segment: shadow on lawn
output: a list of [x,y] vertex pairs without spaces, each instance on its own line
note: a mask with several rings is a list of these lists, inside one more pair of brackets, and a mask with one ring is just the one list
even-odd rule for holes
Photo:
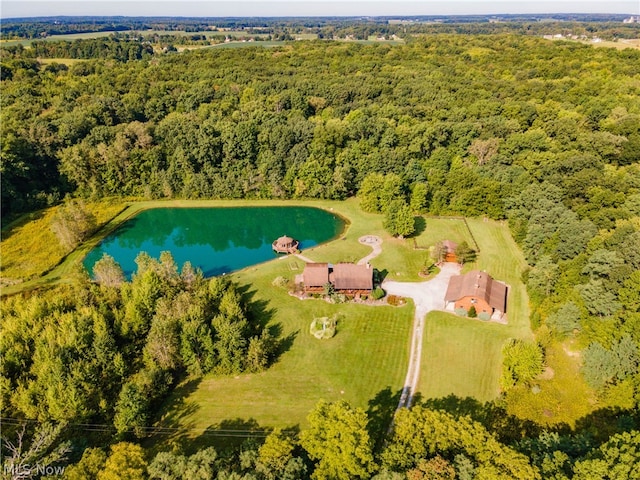
[[148,440],[144,442],[146,448],[152,448],[152,451],[158,448],[166,450],[166,444],[179,445],[184,445],[189,443],[190,439],[190,432],[194,425],[194,421],[190,418],[200,409],[200,405],[196,402],[187,400],[198,388],[202,378],[197,378],[184,381],[175,388],[158,409],[159,412],[169,412],[164,415],[154,424],[154,428],[151,432]]
[[424,217],[420,216],[416,216],[415,218],[414,216],[414,229],[415,227],[414,233],[413,233],[409,236],[413,238],[420,236],[426,229],[426,220]]
[[[473,420],[481,424],[491,432],[495,434],[500,441],[507,444],[512,444],[521,440],[525,437],[536,438],[542,431],[542,427],[531,420],[522,419],[510,414],[502,407],[490,402],[483,403],[471,397],[460,398],[454,395],[433,399],[429,399],[422,402],[423,406],[433,409],[443,410],[456,417],[468,416]],[[567,426],[558,426],[555,431],[566,433]]]
[[[217,424],[211,425],[199,436],[190,441],[199,448],[211,446],[215,447],[217,451],[223,455],[237,453],[239,447],[246,445],[256,446],[263,443],[265,438],[272,432],[273,428],[261,426],[254,418],[246,419],[237,418],[233,419],[227,419]],[[297,425],[286,429],[282,432],[293,437],[299,435],[300,427]]]
[[238,286],[238,290],[247,306],[247,316],[252,330],[251,335],[260,336],[265,329],[275,341],[275,345],[273,351],[273,357],[269,360],[269,365],[275,363],[281,355],[289,350],[292,346],[298,332],[292,333],[283,338],[283,329],[281,323],[271,323],[277,311],[275,308],[270,308],[267,300],[260,299],[254,300],[253,299],[257,292],[257,290],[250,291],[250,286]]
[[366,412],[369,419],[369,433],[371,437],[375,442],[375,450],[379,452],[382,447],[383,443],[389,429],[401,396],[402,390],[393,391],[390,386],[378,392],[373,399],[369,400],[368,404],[368,408]]

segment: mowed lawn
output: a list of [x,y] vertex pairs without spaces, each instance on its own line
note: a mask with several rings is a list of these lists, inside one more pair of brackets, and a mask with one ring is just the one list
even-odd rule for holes
[[460,397],[470,396],[482,401],[493,400],[499,393],[499,382],[502,358],[501,350],[507,338],[532,338],[529,319],[528,297],[520,276],[527,265],[522,254],[513,240],[506,224],[478,219],[468,219],[468,223],[481,251],[475,263],[465,266],[464,272],[474,269],[485,270],[496,279],[505,282],[509,287],[506,325],[459,317],[453,314],[441,312],[433,312],[426,316],[419,391],[424,398],[437,398],[453,394]]
[[398,239],[385,234],[383,237],[382,254],[371,262],[379,270],[387,272],[387,279],[404,282],[416,282],[425,280],[419,276],[419,272],[433,263],[429,248],[435,245],[438,241],[449,240],[459,243],[465,241],[474,249],[473,240],[466,226],[462,220],[453,218],[418,217],[416,221],[418,228],[416,236],[405,239]]
[[[176,391],[165,404],[158,426],[178,428],[176,435],[196,438],[208,429],[239,428],[249,426],[276,427],[304,426],[309,412],[320,399],[331,401],[343,399],[363,408],[380,392],[387,389],[395,393],[401,388],[406,373],[413,312],[412,304],[401,307],[356,305],[352,304],[333,305],[317,299],[300,300],[287,294],[286,289],[272,286],[273,280],[280,275],[291,280],[304,269],[304,262],[294,257],[287,257],[238,271],[231,276],[264,311],[264,316],[286,341],[287,347],[276,363],[265,372],[227,377],[210,376]],[[419,393],[428,399],[454,394],[488,401],[498,394],[502,344],[511,336],[524,337],[530,335],[526,293],[519,274],[526,265],[506,226],[499,223],[470,220],[469,224],[481,251],[476,263],[465,268],[482,268],[510,285],[509,309],[510,325],[501,325],[463,318],[443,312],[434,312],[427,317]],[[383,238],[382,255],[372,260],[373,266],[397,281],[419,281],[418,272],[429,250],[415,250],[413,239],[393,239],[382,228],[382,216],[361,212],[356,199],[345,202],[307,202],[309,206],[322,206],[344,216],[350,223],[339,239],[302,252],[314,261],[355,261],[372,251],[356,241],[361,235],[374,234]],[[417,245],[426,248],[440,240],[466,241],[474,246],[470,233],[462,220],[425,218],[426,226],[416,238]],[[341,314],[337,334],[332,340],[319,341],[308,333],[313,317]]]
[[[212,375],[176,391],[165,404],[158,426],[179,428],[177,435],[195,438],[209,428],[215,429],[227,425],[257,424],[264,427],[284,427],[305,426],[307,416],[319,400],[335,401],[343,399],[367,410],[368,404],[379,392],[388,389],[395,393],[402,388],[408,362],[409,345],[413,316],[413,304],[395,308],[384,304],[375,306],[350,303],[335,305],[319,299],[299,299],[288,294],[287,289],[271,285],[274,279],[281,276],[292,280],[303,271],[304,262],[297,258],[289,256],[237,272],[231,276],[259,308],[263,317],[284,342],[285,350],[269,369],[261,373],[222,377]],[[336,205],[336,212],[352,220],[341,239],[302,252],[315,260],[335,262],[361,258],[372,250],[356,242],[359,236],[369,233],[382,234],[376,227],[381,228],[380,216],[361,214],[355,201]],[[308,332],[313,318],[336,314],[340,314],[336,336],[328,340],[318,340]]]
[[459,397],[473,397],[480,401],[487,401],[495,399],[499,392],[499,385],[502,343],[509,337],[503,325],[464,318],[444,312],[431,312],[426,316],[423,343],[421,372],[418,389],[423,398],[439,398],[453,394]]

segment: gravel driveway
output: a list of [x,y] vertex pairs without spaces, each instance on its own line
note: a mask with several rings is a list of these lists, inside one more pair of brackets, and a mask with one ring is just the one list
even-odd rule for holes
[[416,390],[420,372],[423,332],[423,321],[426,314],[433,310],[445,310],[445,294],[451,277],[460,273],[461,265],[454,263],[445,263],[436,277],[428,281],[415,283],[388,281],[382,282],[382,288],[389,294],[405,297],[412,298],[416,307],[414,318],[409,365],[398,408],[410,407],[413,396]]
[[456,263],[444,263],[438,275],[429,281],[412,283],[407,282],[383,281],[382,288],[389,294],[412,298],[416,306],[416,316],[423,316],[430,311],[435,310],[444,310],[445,306],[444,297],[451,277],[460,273],[461,266]]

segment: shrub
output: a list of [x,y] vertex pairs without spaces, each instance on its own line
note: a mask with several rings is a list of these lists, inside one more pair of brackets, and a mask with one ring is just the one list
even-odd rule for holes
[[455,311],[456,315],[460,316],[465,317],[467,316],[467,312],[466,309],[462,308],[456,308]]
[[378,286],[372,291],[371,296],[374,300],[378,300],[384,297],[386,295],[385,294],[384,290],[380,287]]
[[481,320],[485,321],[489,321],[491,317],[489,313],[485,312],[482,312],[478,314],[478,318]]
[[85,204],[80,200],[67,199],[63,205],[59,207],[52,219],[51,223],[51,227],[63,247],[67,250],[72,250],[89,236],[97,227],[97,220],[94,214],[87,209]]
[[273,280],[272,285],[276,287],[284,288],[288,287],[289,283],[288,279],[282,276],[278,276]]
[[477,313],[476,309],[474,305],[472,305],[469,310],[468,312],[468,316],[471,318],[475,318],[477,317]]
[[310,333],[314,336],[319,339],[327,339],[331,338],[335,335],[336,331],[337,321],[337,316],[333,315],[335,316],[329,317],[325,317],[315,318],[312,322],[310,328]]
[[532,380],[543,371],[544,353],[538,344],[517,339],[512,339],[502,348],[503,358],[503,370],[500,382],[503,389],[505,391],[518,384],[526,384]]
[[396,306],[403,305],[406,303],[403,297],[401,297],[394,295],[389,295],[387,298],[387,303],[390,305]]

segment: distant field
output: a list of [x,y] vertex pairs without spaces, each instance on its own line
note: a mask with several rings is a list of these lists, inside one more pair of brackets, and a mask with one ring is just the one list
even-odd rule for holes
[[614,48],[622,50],[627,48],[640,49],[640,39],[620,39],[617,41],[608,41],[604,40],[596,42],[589,40],[573,40],[569,38],[563,38],[561,39],[554,39],[551,41],[575,41],[586,45],[590,45],[596,47],[601,47]]
[[465,267],[465,271],[476,269],[485,270],[495,278],[509,285],[507,314],[508,324],[504,325],[458,317],[453,314],[435,312],[426,316],[421,373],[418,390],[427,398],[436,398],[452,394],[462,397],[471,396],[483,401],[495,399],[499,392],[502,344],[509,338],[532,338],[529,320],[528,298],[525,287],[521,280],[521,274],[526,265],[524,258],[511,236],[507,226],[497,222],[478,219],[467,219],[468,223],[480,249],[477,261]]
[[[285,45],[286,42],[282,41],[232,41],[227,43],[222,43],[209,46],[205,46],[204,48],[232,48],[255,47],[275,47]],[[189,46],[185,46],[185,49],[189,49]]]
[[620,50],[628,48],[640,49],[640,39],[634,39],[626,40],[622,39],[615,42],[611,41],[591,42],[583,42],[597,47],[604,47],[615,48]]
[[[171,35],[187,37],[195,35],[203,35],[207,37],[222,36],[227,36],[233,38],[247,37],[262,38],[270,37],[268,33],[251,33],[241,30],[219,31],[206,30],[193,32],[181,31],[149,30],[137,30],[135,31],[117,31],[94,32],[74,34],[53,35],[37,39],[13,40],[4,40],[0,42],[0,46],[11,46],[20,44],[24,46],[30,46],[32,42],[36,40],[53,41],[64,40],[71,41],[79,39],[86,39],[106,37],[118,33],[138,33],[142,35]],[[308,34],[297,34],[293,36],[297,39],[304,40],[310,40],[317,39],[317,34]],[[274,46],[272,45],[263,45],[266,46]],[[276,42],[280,44],[284,42]]]
[[82,62],[87,60],[83,59],[78,59],[56,58],[38,58],[38,62],[42,64],[47,65],[54,63],[64,64],[65,65],[70,66],[77,63]]
[[36,39],[15,40],[3,41],[1,45],[4,46],[11,46],[20,44],[24,46],[29,46],[34,41],[51,41],[64,40],[71,41],[81,39],[86,39],[106,37],[116,33],[125,33],[127,32],[105,31],[103,32],[95,32],[72,34],[54,35]]

